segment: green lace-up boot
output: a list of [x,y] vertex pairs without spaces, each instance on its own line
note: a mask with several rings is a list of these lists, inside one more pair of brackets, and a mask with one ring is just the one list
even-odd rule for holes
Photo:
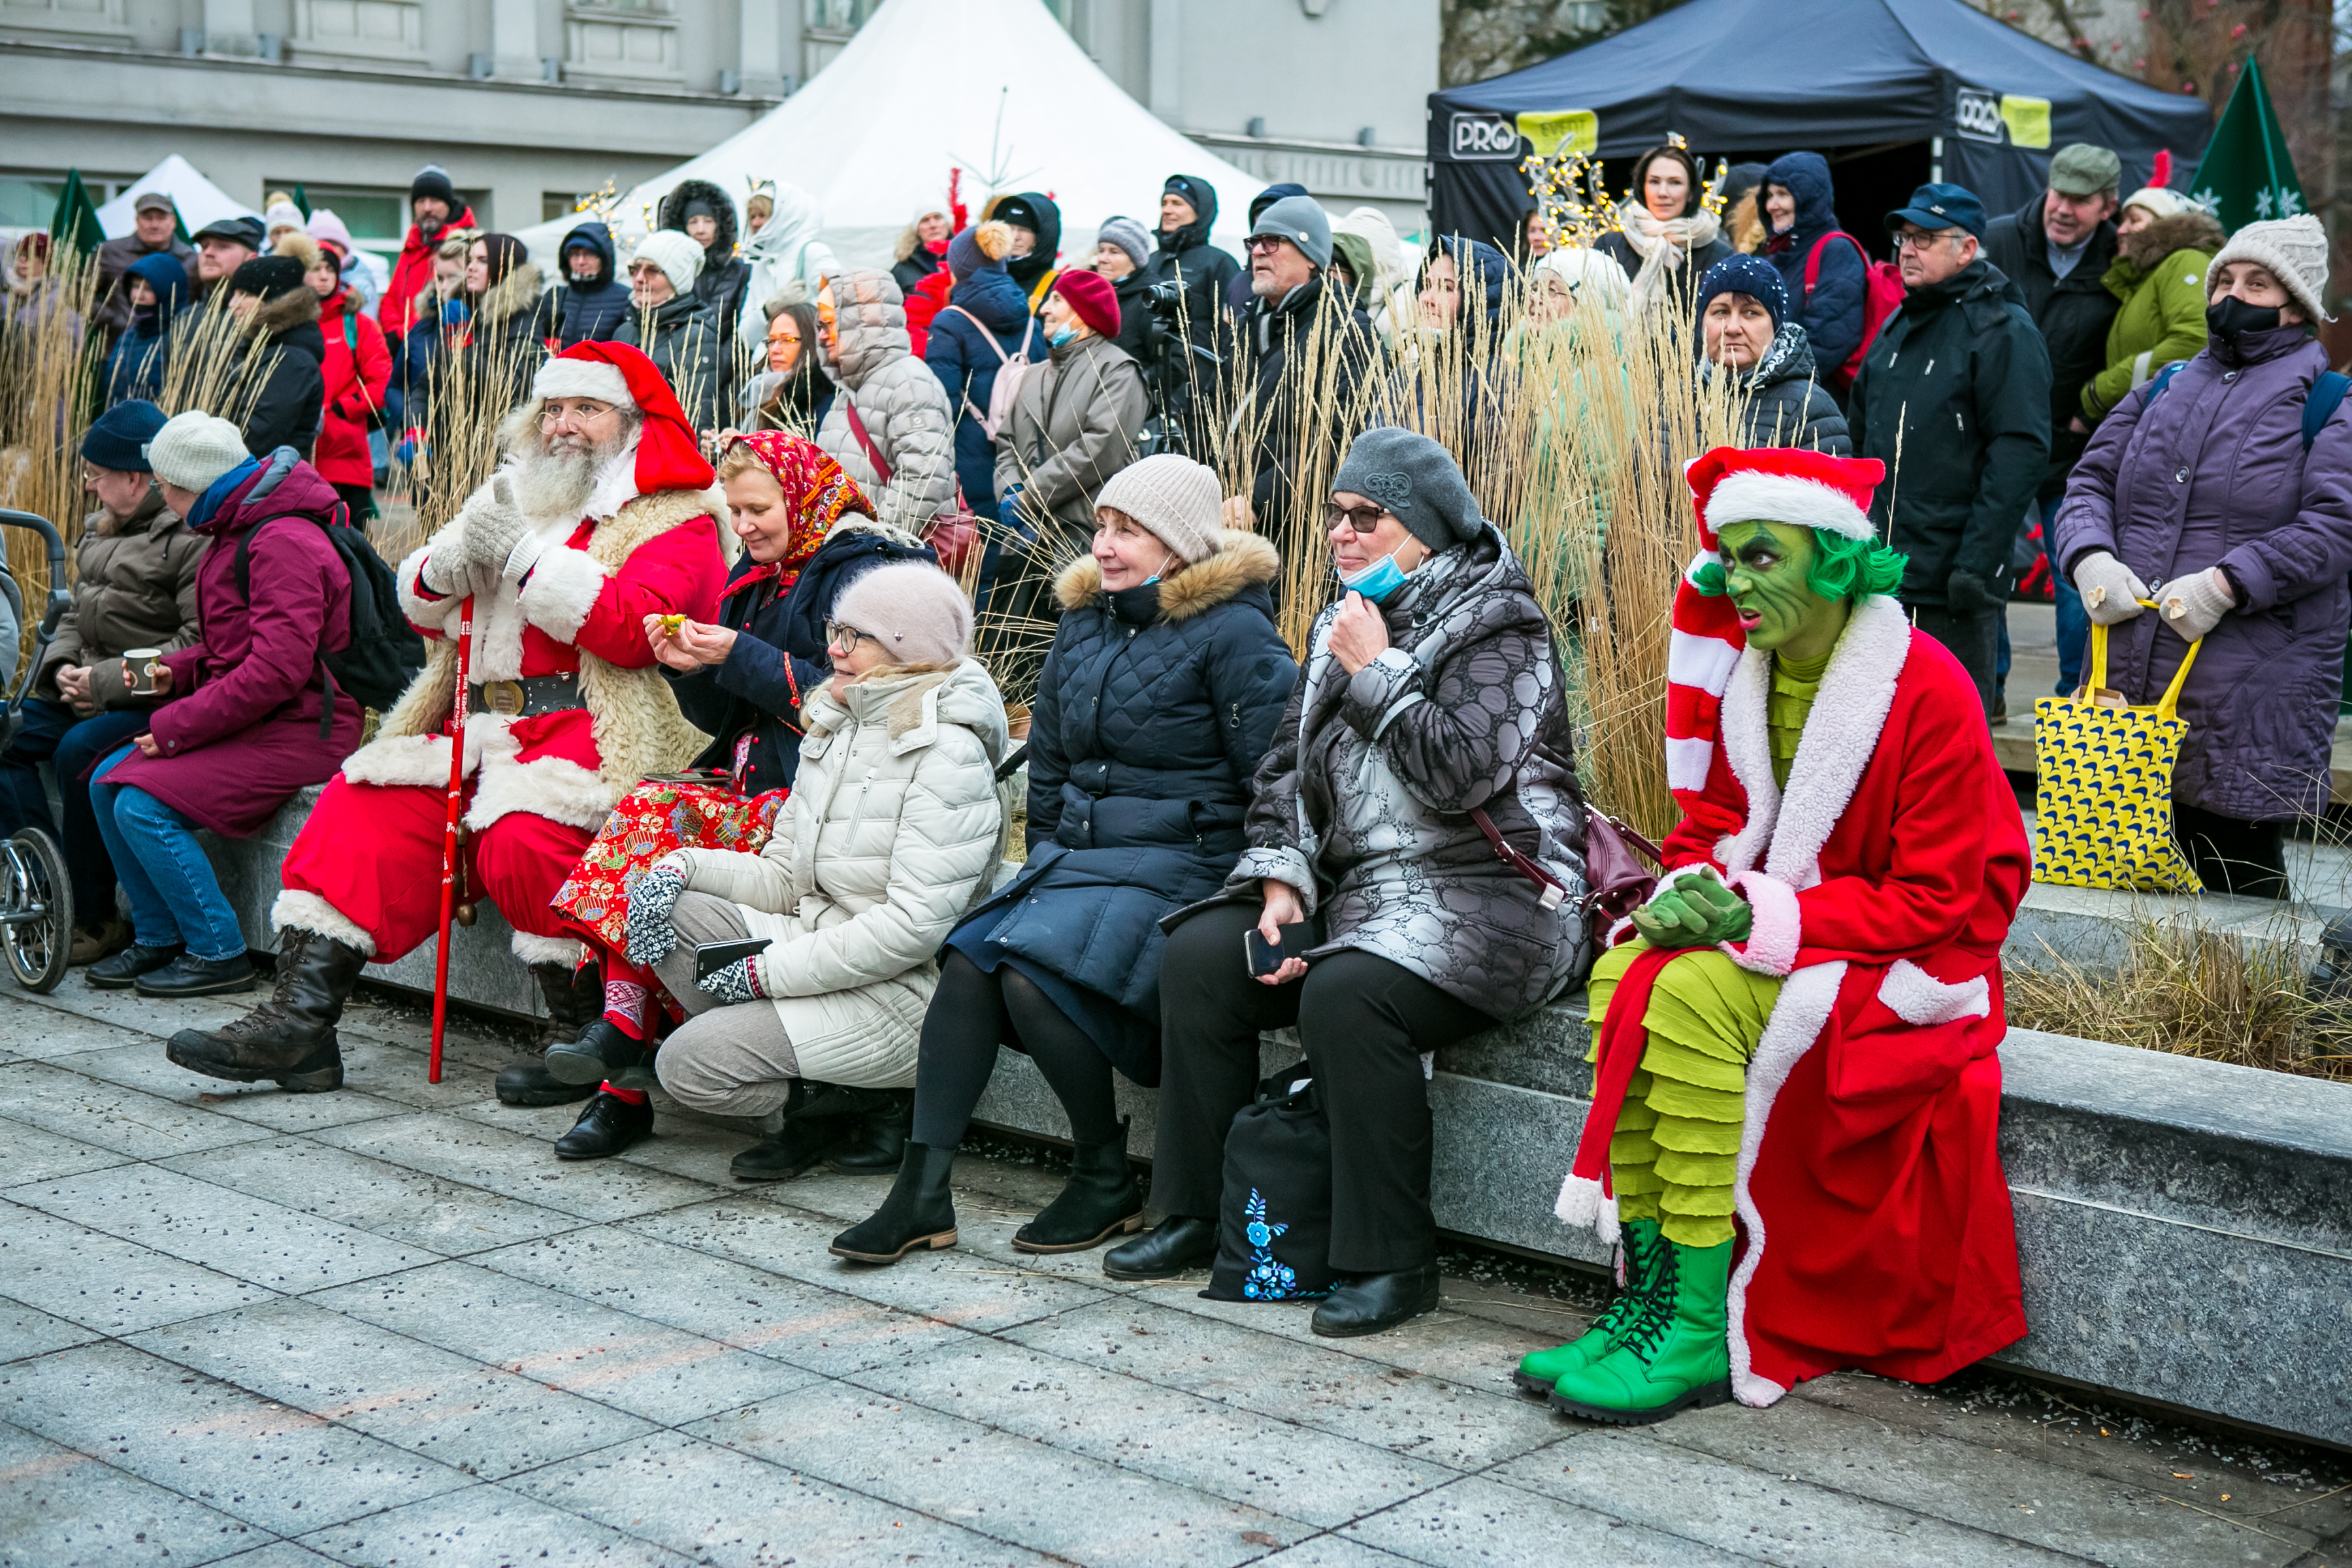
[[1661,1240],[1648,1307],[1622,1335],[1615,1348],[1598,1361],[1561,1375],[1548,1403],[1569,1415],[1620,1425],[1643,1425],[1659,1421],[1682,1409],[1722,1404],[1731,1398],[1727,1346],[1727,1289],[1733,1248],[1730,1239],[1706,1249]]
[[1523,1358],[1513,1376],[1517,1387],[1531,1393],[1549,1395],[1561,1376],[1601,1359],[1615,1348],[1622,1335],[1640,1315],[1654,1287],[1658,1254],[1664,1245],[1658,1220],[1636,1219],[1622,1222],[1620,1229],[1625,1279],[1615,1297],[1594,1320],[1587,1331],[1576,1341],[1552,1349],[1532,1352]]

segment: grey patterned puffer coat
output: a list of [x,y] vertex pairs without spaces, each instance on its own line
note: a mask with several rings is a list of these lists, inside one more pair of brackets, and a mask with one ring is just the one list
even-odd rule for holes
[[[874,501],[878,520],[919,536],[938,515],[951,509],[958,489],[952,445],[954,416],[934,372],[912,354],[901,293],[887,273],[859,268],[833,279],[839,351],[831,367],[841,388],[815,437],[820,447],[836,460]],[[885,483],[848,421],[852,407],[891,476]]]
[[[1324,921],[1324,952],[1354,948],[1391,961],[1501,1021],[1525,1015],[1572,985],[1588,968],[1588,935],[1583,916],[1585,815],[1574,773],[1563,676],[1548,622],[1517,559],[1491,522],[1480,538],[1441,553],[1415,573],[1382,609],[1392,647],[1350,679],[1328,648],[1336,604],[1315,622],[1306,671],[1256,775],[1245,850],[1226,885],[1226,896],[1255,898],[1259,879],[1287,882]],[[1559,909],[1544,911],[1536,886],[1499,858],[1469,814],[1483,805],[1505,839],[1545,866],[1569,890]]]

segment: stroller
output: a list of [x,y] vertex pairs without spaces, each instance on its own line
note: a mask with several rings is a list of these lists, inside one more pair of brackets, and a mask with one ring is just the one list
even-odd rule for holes
[[[29,826],[0,844],[0,950],[16,982],[36,994],[52,991],[66,974],[74,928],[71,885],[58,844],[45,828]],[[65,587],[65,548],[60,533],[47,521],[29,513],[0,509],[0,528],[18,528],[39,533],[45,544],[51,588],[31,647],[13,689],[0,689],[0,752],[12,744],[21,726],[24,709],[63,613],[72,605],[71,595]],[[0,551],[0,599],[5,599],[10,632],[25,624],[24,592],[6,567],[5,551]]]

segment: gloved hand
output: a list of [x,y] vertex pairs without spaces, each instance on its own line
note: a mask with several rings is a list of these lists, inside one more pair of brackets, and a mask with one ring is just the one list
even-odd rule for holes
[[495,585],[504,575],[520,576],[520,570],[509,570],[518,547],[529,535],[528,523],[513,496],[511,479],[501,473],[493,479],[487,493],[469,501],[462,512],[464,526],[455,545],[460,554],[457,563],[479,588]]
[[2114,626],[2139,616],[2145,607],[2137,601],[2151,597],[2148,587],[2111,552],[2102,550],[2089,552],[2077,561],[2071,575],[2082,597],[2089,621],[2098,625]]
[[1947,608],[1954,616],[1971,616],[1989,613],[2001,608],[2005,602],[2004,596],[1994,584],[1974,572],[1956,567],[1948,574],[1946,590]]
[[756,967],[761,955],[754,954],[724,966],[698,981],[698,988],[722,1003],[740,1004],[763,999],[767,994],[760,984]]
[[1037,537],[1036,529],[1026,516],[1022,498],[1024,486],[1015,485],[999,501],[998,517],[1001,524],[1024,542],[1034,542]]
[[2174,579],[2163,585],[2157,597],[2162,625],[2192,644],[2211,631],[2236,602],[2225,574],[2217,567]]
[[648,968],[669,954],[677,945],[677,935],[669,917],[686,889],[686,865],[676,852],[649,867],[629,892],[629,908],[626,921],[628,958],[638,968]]
[[1737,892],[1711,875],[1690,871],[1670,880],[1631,917],[1637,931],[1654,946],[1677,949],[1713,945],[1721,942],[1745,940],[1752,926],[1752,910]]

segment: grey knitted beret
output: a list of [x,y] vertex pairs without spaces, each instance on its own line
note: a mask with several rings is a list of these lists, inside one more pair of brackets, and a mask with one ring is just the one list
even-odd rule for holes
[[1397,517],[1413,535],[1435,552],[1477,538],[1484,526],[1479,508],[1457,463],[1443,446],[1428,437],[1402,428],[1384,427],[1367,430],[1354,439],[1332,482],[1332,490],[1358,493],[1370,498]]

